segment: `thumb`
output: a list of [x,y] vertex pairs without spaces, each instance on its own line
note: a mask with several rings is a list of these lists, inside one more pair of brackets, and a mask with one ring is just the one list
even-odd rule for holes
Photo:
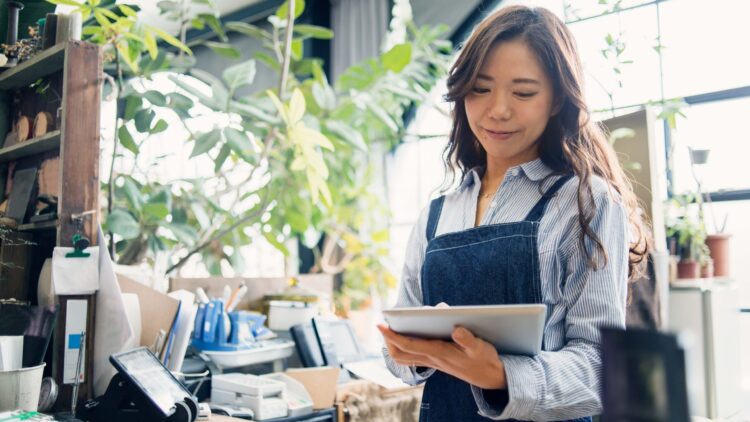
[[460,346],[465,349],[472,349],[477,348],[478,338],[473,335],[470,331],[463,327],[456,327],[452,333],[452,339]]

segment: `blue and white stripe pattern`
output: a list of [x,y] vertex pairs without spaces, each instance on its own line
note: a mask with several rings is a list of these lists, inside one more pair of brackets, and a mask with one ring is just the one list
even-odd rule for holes
[[[580,246],[577,197],[578,177],[572,177],[549,203],[540,224],[538,242],[543,302],[549,307],[544,333],[545,351],[534,357],[501,354],[507,376],[509,403],[503,408],[494,408],[484,400],[481,388],[471,387],[481,414],[494,419],[563,420],[583,415],[601,414],[600,386],[601,362],[599,344],[601,327],[624,327],[627,290],[629,238],[627,213],[619,198],[602,178],[592,176],[592,187],[596,209],[591,228],[599,238],[608,254],[608,262],[605,267],[594,270],[587,266],[587,258]],[[481,225],[521,221],[558,177],[544,178],[553,172],[539,159],[509,169],[482,218]],[[481,168],[472,169],[460,186],[446,197],[436,235],[466,230],[474,226],[478,194],[481,186]],[[397,307],[422,306],[420,272],[427,244],[425,233],[429,206],[421,212],[408,243]],[[422,383],[434,370],[417,373],[413,367],[400,365],[391,360],[384,348],[387,366],[394,374],[410,384]],[[593,252],[593,243],[587,238],[587,248]]]

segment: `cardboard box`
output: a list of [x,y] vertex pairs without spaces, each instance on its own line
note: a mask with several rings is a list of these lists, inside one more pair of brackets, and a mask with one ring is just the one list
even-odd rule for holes
[[[168,338],[171,332],[177,313],[179,307],[180,301],[165,294],[159,292],[133,280],[121,274],[116,274],[122,293],[133,293],[138,296],[140,304],[142,328],[141,333],[140,345],[148,347],[152,346],[159,334],[160,329],[164,331]],[[167,347],[163,347],[161,357]]]
[[340,368],[328,367],[312,367],[310,368],[291,368],[287,369],[286,374],[302,383],[313,399],[313,409],[325,409],[333,406],[336,395],[337,384]]

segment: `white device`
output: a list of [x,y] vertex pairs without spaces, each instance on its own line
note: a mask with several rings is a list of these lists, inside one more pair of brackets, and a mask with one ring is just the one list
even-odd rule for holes
[[401,334],[418,337],[442,339],[449,339],[455,327],[462,326],[477,336],[493,344],[501,353],[535,355],[541,351],[543,331],[546,314],[546,305],[540,304],[519,305],[457,306],[440,308],[428,307],[397,308],[383,311],[384,317],[392,330]]
[[276,380],[283,382],[286,387],[286,392],[285,397],[287,404],[289,417],[301,416],[313,413],[313,400],[303,384],[295,379],[283,373],[272,373],[261,376],[264,378]]
[[247,407],[252,410],[255,420],[262,420],[280,417],[286,417],[288,413],[288,407],[286,399],[286,386],[284,382],[249,374],[230,373],[212,376],[211,402],[217,404],[226,404],[234,406]]

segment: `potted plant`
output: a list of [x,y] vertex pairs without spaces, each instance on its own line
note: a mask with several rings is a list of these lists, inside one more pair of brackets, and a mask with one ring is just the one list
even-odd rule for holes
[[688,205],[693,202],[694,194],[687,194],[673,197],[672,205],[677,208],[679,214],[670,220],[667,229],[668,243],[671,255],[678,255],[677,274],[677,279],[687,279],[712,276],[712,262],[706,242],[706,233],[705,226],[699,218],[694,218],[688,211]]

